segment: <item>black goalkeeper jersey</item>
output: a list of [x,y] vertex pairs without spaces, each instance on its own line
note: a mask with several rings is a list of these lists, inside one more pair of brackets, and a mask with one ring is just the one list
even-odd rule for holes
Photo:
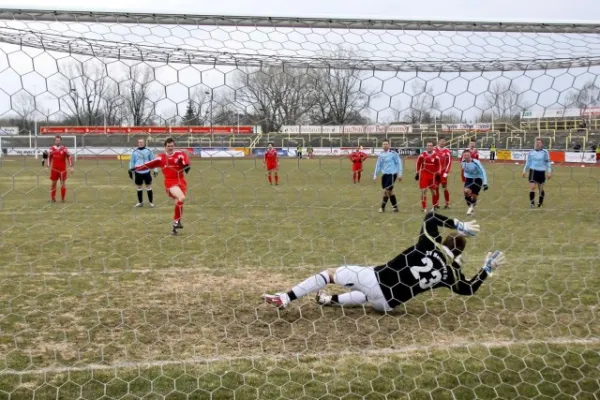
[[488,275],[482,268],[472,280],[466,280],[459,263],[455,261],[450,251],[441,244],[441,236],[439,232],[439,227],[457,229],[453,219],[431,212],[425,216],[417,244],[412,246],[387,263],[374,268],[380,287],[388,302],[389,306],[393,308],[423,292],[441,287],[450,288],[453,292],[463,295],[471,295],[475,293]]

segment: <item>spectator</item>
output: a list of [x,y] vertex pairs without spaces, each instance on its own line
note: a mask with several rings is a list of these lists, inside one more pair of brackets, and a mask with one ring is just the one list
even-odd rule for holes
[[583,120],[579,123],[578,127],[579,129],[577,130],[581,131],[586,129],[587,128],[587,124],[585,120]]
[[580,152],[581,150],[581,145],[578,143],[576,143],[573,148],[575,152]]

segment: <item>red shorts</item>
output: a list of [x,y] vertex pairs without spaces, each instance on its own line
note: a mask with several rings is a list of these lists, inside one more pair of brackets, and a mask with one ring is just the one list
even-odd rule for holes
[[420,189],[427,189],[434,188],[437,186],[435,180],[434,175],[426,174],[421,174],[420,177],[419,181],[419,185]]
[[277,164],[275,164],[267,163],[266,166],[267,170],[270,171],[277,170]]
[[448,177],[446,177],[444,178],[442,174],[440,177],[440,181],[439,183],[445,186],[446,186],[448,181]]
[[185,181],[179,181],[177,182],[165,182],[165,189],[169,197],[175,199],[175,198],[171,193],[169,189],[176,186],[180,188],[184,195],[186,195],[187,191],[187,185]]
[[67,180],[68,174],[66,170],[62,171],[54,170],[56,169],[51,169],[50,178],[51,181],[56,181],[60,180],[64,182],[65,181]]
[[353,166],[353,172],[355,172],[362,171],[363,167],[363,165],[362,164],[358,164],[354,163]]
[[596,161],[600,161],[600,153],[596,153]]

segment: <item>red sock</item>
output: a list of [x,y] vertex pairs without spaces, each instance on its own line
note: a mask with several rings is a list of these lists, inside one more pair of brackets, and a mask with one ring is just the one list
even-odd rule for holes
[[51,191],[50,192],[52,201],[53,200],[55,200],[56,196],[56,187],[51,187]]
[[277,185],[279,181],[279,179],[278,174],[275,175],[275,181]]
[[434,207],[439,205],[439,190],[435,190],[432,194],[432,202]]
[[272,176],[270,175],[268,175],[268,182],[271,183],[272,183]]
[[183,211],[183,205],[184,203],[180,201],[177,201],[175,205],[174,214],[174,221],[178,221],[181,219]]
[[64,200],[66,195],[67,188],[65,186],[61,186],[61,199]]
[[448,188],[444,189],[444,193],[445,201],[446,205],[448,205],[450,200],[450,194],[448,189],[446,189]]
[[427,196],[426,194],[422,194],[421,199],[422,208],[425,209],[426,209],[427,205]]

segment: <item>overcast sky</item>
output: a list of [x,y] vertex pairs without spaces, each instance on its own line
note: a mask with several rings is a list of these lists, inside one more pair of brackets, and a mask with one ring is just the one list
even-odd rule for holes
[[275,0],[260,0],[256,1],[238,0],[203,1],[195,0],[100,0],[84,2],[80,0],[3,0],[1,6],[11,8],[123,11],[167,13],[286,16],[310,16],[411,19],[517,21],[567,22],[572,21],[600,22],[600,0],[594,0],[490,0],[429,0],[425,1],[405,0],[307,0],[297,1]]

